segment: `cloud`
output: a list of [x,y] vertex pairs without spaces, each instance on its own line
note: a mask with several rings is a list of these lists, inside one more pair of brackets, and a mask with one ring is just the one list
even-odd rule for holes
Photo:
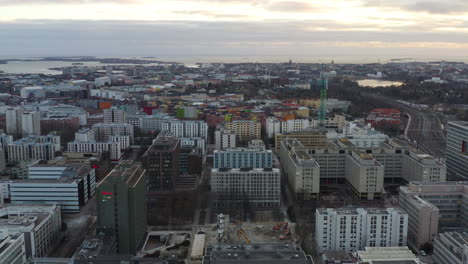
[[268,5],[266,7],[267,10],[281,12],[289,12],[293,13],[304,12],[310,12],[314,10],[313,6],[309,4],[304,2],[290,1],[282,1],[280,2],[275,2]]
[[128,4],[133,4],[142,3],[145,1],[143,0],[0,0],[0,5],[19,5],[40,4],[88,4],[107,3]]
[[[395,31],[363,30],[358,29],[351,31],[345,26],[328,21],[306,21],[302,23],[269,21],[260,23],[252,22],[204,22],[186,21],[182,22],[172,21],[157,22],[143,21],[96,21],[25,20],[21,21],[0,23],[0,56],[66,56],[83,55],[106,56],[153,56],[174,59],[186,57],[215,57],[219,58],[232,57],[253,57],[274,58],[283,57],[312,58],[320,56],[359,56],[363,57],[376,56],[382,58],[386,56],[421,56],[425,54],[429,57],[439,54],[446,56],[453,54],[468,54],[468,34],[460,34],[448,32]],[[315,30],[316,27],[324,27],[331,26],[331,30]]]
[[466,0],[416,0],[395,0],[391,1],[375,0],[366,0],[364,5],[371,7],[387,7],[396,8],[409,11],[416,12],[424,12],[436,14],[463,13],[468,12],[468,1]]

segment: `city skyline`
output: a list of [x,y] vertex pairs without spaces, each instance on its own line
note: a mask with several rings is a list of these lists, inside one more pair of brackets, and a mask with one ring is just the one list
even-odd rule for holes
[[232,58],[234,62],[240,57],[282,59],[291,57],[297,60],[311,60],[319,57],[352,58],[356,61],[367,58],[383,59],[407,57],[414,58],[432,58],[465,60],[468,49],[468,4],[464,1],[411,1],[403,0],[387,3],[373,0],[351,1],[284,1],[268,0],[247,1],[239,0],[217,1],[197,1],[193,0],[161,1],[132,0],[108,1],[61,1],[53,0],[27,1],[1,1],[0,36],[2,40],[0,56],[70,56],[85,55],[108,56],[151,56],[176,59],[193,57]]

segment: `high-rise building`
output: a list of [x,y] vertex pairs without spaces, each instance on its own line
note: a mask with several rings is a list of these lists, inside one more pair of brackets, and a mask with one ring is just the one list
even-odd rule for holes
[[436,236],[439,229],[445,227],[457,227],[468,228],[468,182],[448,182],[411,182],[406,186],[400,187],[399,200],[400,207],[408,213],[409,217],[409,239],[417,246],[421,246],[427,243],[432,243]]
[[7,108],[6,111],[6,133],[13,136],[16,140],[16,138],[20,138],[22,135],[22,123],[21,121],[22,115],[24,111],[22,108]]
[[225,206],[228,204],[233,207],[250,205],[254,207],[275,207],[280,206],[280,199],[281,189],[280,182],[281,174],[278,168],[253,169],[249,168],[243,169],[227,169],[223,168],[219,169],[213,168],[211,171],[211,191],[217,195],[217,201],[221,206]]
[[368,209],[359,208],[355,209],[351,208],[342,208],[336,209],[330,208],[316,209],[316,232],[315,241],[319,252],[330,250],[337,251],[351,251],[362,250],[366,247],[397,247],[406,246],[407,240],[408,216],[404,211],[394,208],[380,209],[366,208]]
[[452,175],[458,177],[464,178],[468,180],[468,122],[464,121],[448,122],[447,139],[446,161],[447,167],[447,172]]
[[40,116],[40,112],[27,112],[23,113],[21,118],[22,134],[23,137],[27,136],[36,135],[41,135]]
[[128,254],[135,255],[141,242],[143,241],[147,225],[147,210],[146,173],[141,164],[126,160],[119,163],[103,180],[98,187],[97,196],[97,230],[101,229],[108,230],[115,232],[117,239],[117,249],[119,254]]
[[104,118],[104,123],[125,123],[126,121],[126,114],[125,109],[116,107],[110,107],[112,108],[105,109],[103,110]]
[[180,169],[179,157],[180,145],[180,140],[173,137],[158,137],[148,149],[142,157],[144,167],[148,176],[148,186],[150,192],[157,192],[170,191],[174,190],[177,179]]
[[213,156],[213,168],[269,168],[273,167],[273,155],[271,150],[266,150],[246,148],[230,148],[223,150],[215,150]]
[[440,264],[464,264],[468,263],[468,232],[448,232],[444,233],[440,233],[435,241],[434,246],[434,259],[435,263]]

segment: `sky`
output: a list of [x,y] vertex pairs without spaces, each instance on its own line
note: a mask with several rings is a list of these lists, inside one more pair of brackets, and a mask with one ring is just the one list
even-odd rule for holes
[[374,61],[401,58],[468,60],[468,0],[261,0],[18,0],[0,0],[0,57],[57,56],[90,56],[111,57],[153,56],[158,58],[180,60],[186,59],[231,61],[244,60],[261,60],[270,61],[292,59],[296,61],[338,60],[347,61],[351,60]]

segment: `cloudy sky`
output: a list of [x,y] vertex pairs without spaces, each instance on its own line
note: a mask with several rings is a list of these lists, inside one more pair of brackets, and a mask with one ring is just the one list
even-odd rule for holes
[[205,58],[229,60],[249,59],[272,60],[290,58],[301,61],[322,59],[375,61],[393,58],[411,58],[468,60],[468,0],[290,0],[85,0],[0,0],[0,57],[57,55],[64,56],[84,55],[105,56],[154,56],[160,58]]

